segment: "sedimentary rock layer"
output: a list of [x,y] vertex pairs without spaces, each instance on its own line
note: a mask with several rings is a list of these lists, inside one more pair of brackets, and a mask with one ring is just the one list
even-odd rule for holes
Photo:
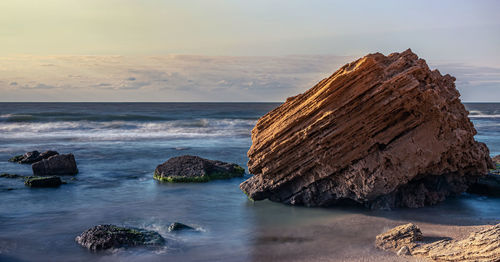
[[240,185],[241,189],[255,200],[267,199],[294,205],[321,206],[354,201],[375,208],[387,208],[396,206],[419,207],[441,201],[451,194],[463,192],[472,181],[485,174],[492,164],[487,147],[473,139],[476,131],[468,118],[468,113],[460,101],[459,94],[454,85],[455,78],[449,75],[441,75],[438,70],[431,71],[424,60],[409,50],[385,56],[379,53],[371,54],[344,66],[303,94],[288,98],[286,102],[261,118],[252,131],[252,146],[248,152],[250,173],[255,175]]
[[[377,236],[375,244],[378,248],[389,251],[396,252],[400,255],[423,257],[435,261],[500,261],[500,224],[488,228],[478,232],[471,233],[468,238],[461,240],[446,239],[430,243],[420,242],[424,239],[419,228],[412,224],[408,224],[397,227]],[[406,249],[406,252],[399,252]]]

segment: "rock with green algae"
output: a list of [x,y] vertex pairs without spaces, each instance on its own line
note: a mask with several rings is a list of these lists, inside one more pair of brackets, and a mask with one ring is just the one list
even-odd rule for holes
[[164,244],[165,240],[159,233],[143,229],[127,227],[121,227],[114,225],[106,224],[108,225],[101,225],[95,226],[85,231],[74,239],[75,241],[82,246],[90,250],[94,251],[118,248],[141,246],[159,246]]
[[31,177],[26,177],[25,184],[26,186],[33,187],[43,188],[52,187],[58,187],[63,183],[60,178],[61,177],[55,176],[44,177],[36,176],[29,176]]
[[188,182],[206,182],[218,179],[227,179],[235,177],[242,177],[246,173],[244,169],[236,164],[213,160],[205,159],[197,156],[187,155],[180,156],[171,158],[157,167],[154,174],[154,179],[165,182],[181,183]]

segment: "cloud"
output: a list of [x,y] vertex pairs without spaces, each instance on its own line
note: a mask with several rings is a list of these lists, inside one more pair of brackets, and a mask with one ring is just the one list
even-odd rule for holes
[[[63,102],[78,96],[90,101],[275,101],[283,101],[288,97],[305,91],[346,63],[353,61],[355,57],[320,55],[281,56],[275,57],[232,57],[184,55],[131,57],[123,56],[51,56],[11,57],[7,60],[0,59],[0,67],[7,70],[0,70],[0,92],[14,96],[16,89],[39,89]],[[490,100],[493,96],[500,100],[499,88],[500,82],[500,68],[482,67],[456,63],[431,64],[431,68],[437,68],[443,73],[449,73],[457,78],[456,83],[464,101],[473,101]],[[53,64],[58,67],[40,67],[40,63]],[[16,82],[8,81],[16,78]]]
[[456,86],[461,94],[462,100],[478,102],[483,101],[500,101],[500,68],[492,67],[470,65],[462,63],[446,63],[444,64],[438,64],[431,66],[439,69],[442,74],[449,74],[456,77]]

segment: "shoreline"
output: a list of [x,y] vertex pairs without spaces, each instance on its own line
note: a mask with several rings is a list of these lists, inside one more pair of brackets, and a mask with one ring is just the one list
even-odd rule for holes
[[323,219],[317,224],[301,226],[284,234],[280,233],[279,229],[259,232],[257,238],[262,242],[253,246],[253,252],[252,261],[426,261],[425,259],[414,257],[402,257],[390,252],[375,248],[375,237],[383,232],[396,226],[408,223],[414,223],[420,227],[425,237],[424,241],[431,242],[447,238],[458,239],[466,238],[471,232],[478,231],[486,228],[490,225],[455,225],[452,217],[449,225],[405,219],[395,219],[379,216],[372,216],[364,214],[349,214],[342,216]]

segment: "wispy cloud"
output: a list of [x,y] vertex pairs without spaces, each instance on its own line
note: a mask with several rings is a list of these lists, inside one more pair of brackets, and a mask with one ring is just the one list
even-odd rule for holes
[[[237,57],[177,55],[136,57],[118,56],[16,56],[0,58],[0,92],[4,95],[0,98],[4,101],[25,100],[46,100],[71,101],[75,100],[96,101],[284,101],[288,96],[292,96],[307,90],[323,78],[328,76],[345,63],[352,61],[355,57],[320,55],[271,57]],[[472,101],[491,100],[493,91],[498,101],[500,97],[500,68],[471,66],[466,64],[441,64],[430,65],[444,73],[449,73],[457,78],[457,86],[461,92],[463,101]]]

